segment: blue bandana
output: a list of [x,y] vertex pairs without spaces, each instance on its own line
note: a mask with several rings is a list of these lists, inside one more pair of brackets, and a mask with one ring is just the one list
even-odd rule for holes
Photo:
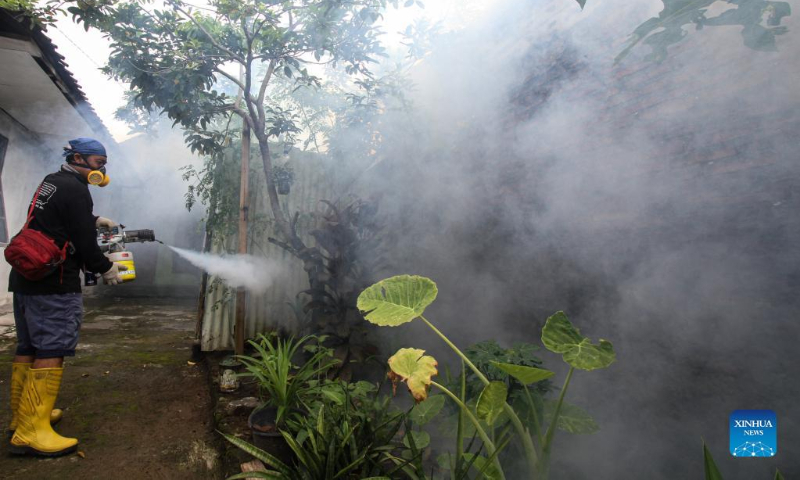
[[94,139],[84,137],[80,137],[69,141],[70,148],[64,147],[63,157],[73,153],[79,153],[84,156],[95,155],[107,156],[104,146],[98,141]]

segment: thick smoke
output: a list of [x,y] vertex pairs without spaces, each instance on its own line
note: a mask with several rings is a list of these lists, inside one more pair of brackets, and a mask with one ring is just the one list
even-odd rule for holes
[[252,293],[264,293],[282,273],[282,269],[276,262],[263,258],[250,255],[239,254],[235,255],[216,255],[191,251],[179,248],[169,247],[174,251],[193,264],[212,275],[218,276],[221,280],[229,286],[235,288],[243,287]]
[[[488,338],[536,343],[546,316],[563,309],[586,336],[610,339],[618,351],[618,362],[606,371],[576,374],[567,400],[587,408],[602,426],[598,434],[582,437],[558,436],[554,478],[698,478],[703,474],[701,437],[707,442],[726,478],[771,478],[777,465],[788,478],[800,469],[796,455],[744,462],[728,454],[728,415],[735,409],[775,409],[779,420],[779,453],[800,444],[793,412],[800,385],[788,372],[800,359],[795,348],[800,228],[796,217],[798,177],[796,130],[800,98],[793,82],[799,71],[797,24],[790,15],[779,22],[789,30],[772,38],[769,16],[785,10],[784,4],[754,1],[708,3],[702,30],[690,22],[675,30],[664,17],[653,32],[676,36],[658,63],[659,46],[643,41],[617,66],[613,59],[624,50],[629,33],[664,10],[662,2],[589,1],[584,12],[569,1],[504,2],[469,29],[440,37],[432,54],[414,70],[416,111],[387,132],[382,161],[366,175],[361,187],[379,196],[399,240],[393,255],[394,272],[427,275],[439,283],[439,297],[426,315],[462,346]],[[392,333],[408,335],[402,346],[437,347],[424,328],[413,324]],[[561,358],[543,352],[548,368],[560,369]],[[688,13],[686,2],[666,2],[668,7]]]

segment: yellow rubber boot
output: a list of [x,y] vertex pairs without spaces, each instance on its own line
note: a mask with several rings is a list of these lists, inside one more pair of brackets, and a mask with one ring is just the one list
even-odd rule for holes
[[74,451],[78,443],[77,439],[63,437],[54,431],[50,423],[50,415],[60,387],[63,372],[63,368],[44,368],[42,369],[29,369],[20,400],[18,410],[17,427],[10,442],[9,451],[14,454],[31,454],[43,456],[58,456]]
[[[9,439],[12,435],[17,425],[17,412],[19,403],[22,393],[26,376],[32,364],[30,363],[18,363],[12,363],[12,375],[10,385],[10,402],[12,418],[8,428]],[[61,419],[64,413],[59,409],[53,409],[50,415],[50,419],[51,425],[56,425]]]

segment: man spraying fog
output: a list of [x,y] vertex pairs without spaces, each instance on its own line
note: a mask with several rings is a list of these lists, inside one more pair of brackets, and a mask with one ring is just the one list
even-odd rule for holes
[[[9,429],[13,433],[9,450],[16,454],[32,454],[42,456],[58,456],[74,451],[78,443],[78,439],[62,437],[51,426],[61,418],[61,412],[53,409],[62,379],[64,357],[74,356],[83,314],[80,271],[102,272],[104,283],[114,285],[121,283],[118,273],[126,267],[110,261],[103,255],[96,241],[96,227],[114,227],[114,221],[94,215],[89,185],[106,186],[109,180],[105,173],[107,158],[105,147],[95,139],[79,138],[70,141],[64,152],[66,162],[58,172],[46,176],[37,189],[28,212],[28,221],[19,236],[27,229],[37,231],[41,238],[50,239],[62,250],[60,260],[41,278],[27,274],[17,261],[10,275],[8,291],[13,292],[13,303],[17,340],[17,347],[12,367],[11,396],[12,417]],[[36,247],[34,242],[26,245],[29,250]]]

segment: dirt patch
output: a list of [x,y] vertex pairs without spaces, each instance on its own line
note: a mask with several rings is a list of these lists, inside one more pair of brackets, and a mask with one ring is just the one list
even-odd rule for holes
[[[86,316],[76,357],[68,359],[57,406],[65,410],[64,419],[55,429],[64,435],[79,438],[82,455],[72,455],[55,459],[38,459],[8,455],[6,440],[0,450],[0,470],[3,478],[17,479],[88,478],[124,479],[223,479],[219,449],[221,444],[213,429],[212,399],[209,392],[208,373],[205,362],[190,362],[194,328],[194,304],[191,300],[159,299],[95,299],[87,300]],[[4,342],[0,355],[0,419],[4,431],[9,419],[8,384],[14,342]]]

